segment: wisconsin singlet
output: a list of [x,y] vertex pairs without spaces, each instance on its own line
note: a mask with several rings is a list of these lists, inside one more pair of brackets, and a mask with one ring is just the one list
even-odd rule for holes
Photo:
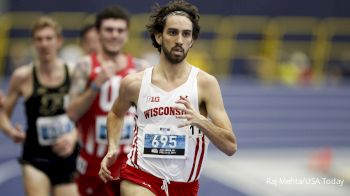
[[192,66],[189,76],[186,82],[175,89],[168,92],[152,84],[151,80],[153,68],[149,68],[145,70],[141,85],[137,106],[137,116],[135,134],[132,149],[128,156],[127,164],[131,166],[151,174],[159,178],[179,182],[193,182],[199,178],[209,142],[209,140],[196,126],[188,126],[178,129],[178,125],[183,124],[183,120],[175,117],[183,112],[175,108],[176,101],[185,97],[189,99],[197,111],[199,111],[198,100],[197,80],[198,68]]
[[[135,67],[134,58],[130,55],[126,55],[127,59],[127,64],[125,68],[116,73],[107,81],[102,85],[101,90],[86,113],[78,120],[77,125],[81,147],[77,163],[77,169],[80,174],[85,174],[91,176],[96,176],[100,168],[100,164],[104,156],[107,152],[108,146],[106,121],[107,115],[119,93],[119,88],[121,79],[130,73],[135,73]],[[126,159],[126,155],[130,150],[131,140],[132,142],[135,121],[134,119],[135,109],[131,108],[125,117],[123,131],[120,139],[119,156],[124,155],[124,159]],[[93,81],[97,76],[101,69],[101,65],[97,58],[97,54],[91,54],[92,70],[89,77],[89,82]],[[114,174],[118,173],[121,166],[121,164],[114,164],[111,168],[112,173]]]

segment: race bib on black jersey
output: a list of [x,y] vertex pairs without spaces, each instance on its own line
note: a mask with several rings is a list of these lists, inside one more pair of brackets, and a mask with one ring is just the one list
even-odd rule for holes
[[40,117],[38,118],[36,123],[38,135],[38,141],[41,146],[48,146],[53,145],[57,138],[58,138],[64,134],[71,132],[74,128],[74,126],[73,122],[69,120],[68,116],[65,113],[61,115],[45,117]]

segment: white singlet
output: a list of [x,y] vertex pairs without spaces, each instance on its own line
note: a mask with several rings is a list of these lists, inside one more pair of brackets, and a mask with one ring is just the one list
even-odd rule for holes
[[137,105],[137,116],[136,127],[131,151],[128,155],[128,159],[127,164],[141,170],[149,173],[161,179],[180,182],[191,182],[199,178],[204,160],[205,160],[209,140],[196,126],[187,126],[179,129],[178,126],[184,123],[184,119],[176,118],[176,115],[182,114],[182,111],[175,108],[176,105],[183,106],[175,103],[179,99],[187,97],[194,106],[197,111],[199,111],[198,100],[197,80],[198,68],[192,66],[189,76],[186,82],[173,90],[167,92],[156,86],[151,83],[151,79],[153,67],[147,68],[144,72]]

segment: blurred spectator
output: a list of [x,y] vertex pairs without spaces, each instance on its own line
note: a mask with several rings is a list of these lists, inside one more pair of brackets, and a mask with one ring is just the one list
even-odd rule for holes
[[341,56],[340,61],[340,67],[342,78],[346,79],[350,79],[350,50],[346,50],[348,51],[344,51]]
[[98,52],[101,48],[99,40],[98,34],[94,25],[92,24],[86,26],[82,28],[79,35],[80,41],[80,46],[79,46],[75,44],[71,44],[64,46],[60,53],[60,55],[67,63],[76,64],[78,59],[84,55]]
[[74,44],[67,44],[69,45],[65,45],[60,52],[59,56],[68,64],[70,65],[74,65],[80,57],[84,54],[82,50],[78,45]]
[[8,61],[8,65],[9,65],[6,70],[7,75],[8,74],[11,74],[15,69],[25,64],[27,64],[32,61],[33,51],[31,47],[27,44],[22,42],[18,42],[18,41],[12,43],[9,49]]
[[291,53],[290,56],[286,53],[282,53],[281,62],[282,62],[279,67],[279,72],[280,80],[283,84],[290,85],[306,85],[310,83],[312,78],[310,62],[309,58],[305,53],[298,51]]
[[346,50],[348,51],[344,51],[341,55],[339,61],[334,62],[329,65],[327,70],[328,76],[329,81],[336,84],[345,80],[349,80],[350,78],[350,50]]
[[80,45],[83,50],[85,54],[89,54],[98,52],[101,48],[97,31],[94,24],[91,24],[86,26],[81,30],[80,35]]
[[210,70],[212,66],[211,59],[212,58],[208,57],[208,54],[201,50],[197,49],[198,50],[192,50],[190,55],[188,57],[189,64],[190,63],[194,65],[202,70],[210,73],[212,71]]

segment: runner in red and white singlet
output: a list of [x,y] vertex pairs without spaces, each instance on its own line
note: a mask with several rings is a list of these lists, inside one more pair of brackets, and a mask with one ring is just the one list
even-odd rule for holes
[[116,162],[109,167],[114,180],[106,184],[99,178],[98,174],[101,161],[107,151],[107,134],[106,123],[107,113],[111,108],[114,100],[118,97],[120,82],[127,74],[133,73],[145,66],[141,60],[132,57],[122,52],[122,49],[128,38],[129,17],[126,11],[118,6],[110,6],[97,14],[95,24],[101,45],[101,50],[83,58],[77,64],[73,74],[70,95],[71,100],[67,112],[70,118],[76,122],[78,131],[81,148],[77,162],[77,169],[79,174],[76,181],[81,195],[119,195],[119,175],[121,166],[126,160],[126,154],[130,151],[134,126],[134,116],[135,110],[131,108],[126,114],[123,126],[123,132],[120,136],[120,145],[116,154]]
[[185,1],[172,1],[166,6],[162,7],[158,6],[150,17],[151,24],[146,25],[150,34],[154,45],[160,53],[159,64],[142,72],[129,75],[122,79],[120,87],[120,93],[108,115],[107,121],[108,143],[108,151],[101,163],[99,174],[102,180],[107,182],[113,179],[111,172],[108,166],[112,164],[119,144],[118,139],[122,132],[122,124],[124,116],[132,105],[137,107],[137,117],[132,149],[128,156],[128,161],[121,169],[121,195],[126,196],[140,195],[175,196],[197,196],[199,186],[198,181],[205,159],[209,141],[213,143],[218,149],[231,157],[235,152],[237,145],[230,121],[225,110],[218,82],[215,78],[207,73],[196,68],[186,61],[187,54],[197,38],[200,30],[198,25],[199,15],[196,7]]

